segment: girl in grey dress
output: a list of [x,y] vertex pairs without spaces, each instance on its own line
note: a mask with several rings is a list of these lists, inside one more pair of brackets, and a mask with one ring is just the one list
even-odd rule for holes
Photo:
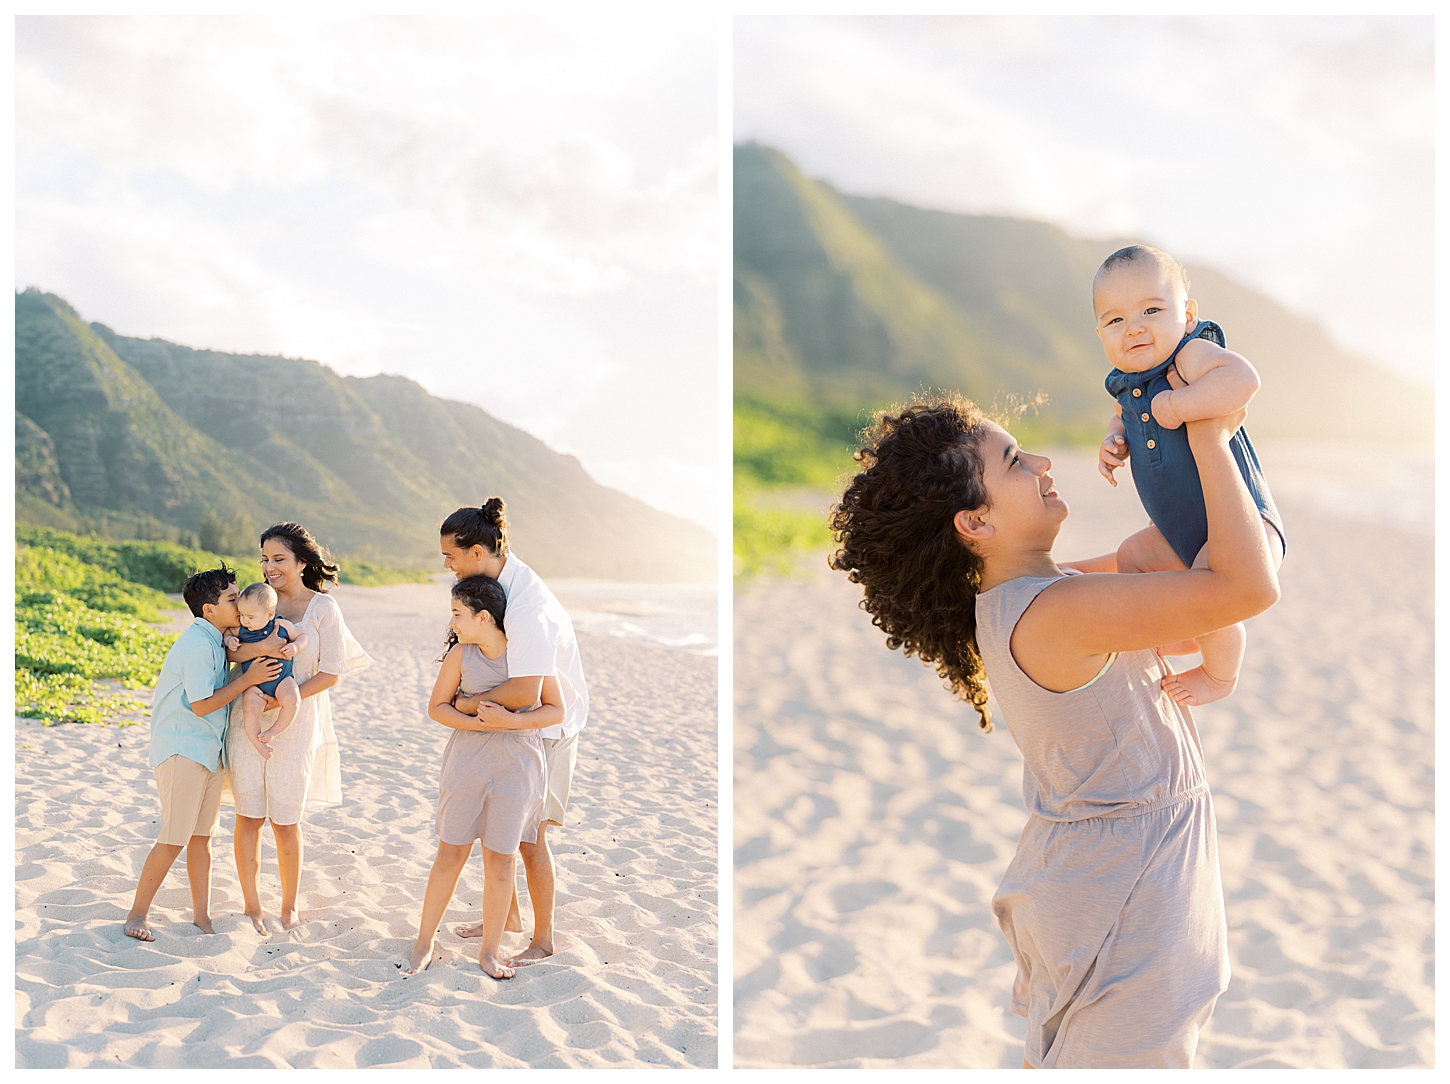
[[439,955],[434,938],[476,840],[482,844],[485,878],[480,967],[497,980],[513,976],[513,969],[500,958],[499,947],[514,885],[514,857],[521,841],[535,839],[545,815],[545,763],[538,729],[558,724],[564,715],[557,679],[544,679],[539,706],[514,712],[493,704],[482,704],[476,717],[459,712],[452,703],[459,694],[478,695],[507,681],[505,622],[506,598],[502,586],[490,576],[474,576],[458,581],[452,589],[449,643],[428,708],[431,719],[454,729],[443,754],[437,819],[438,851],[429,879],[417,938],[405,972],[411,974],[428,967]]
[[1029,819],[992,906],[1019,966],[1010,1009],[1028,1020],[1025,1067],[1191,1067],[1197,1039],[1229,977],[1212,805],[1193,717],[1162,688],[1171,673],[1156,648],[1192,651],[1183,641],[1254,615],[1278,600],[1277,579],[1259,517],[1236,467],[1228,442],[1244,414],[1189,423],[1189,439],[1202,477],[1209,522],[1208,569],[1118,576],[1111,556],[1073,566],[1055,564],[1050,550],[1068,509],[1053,487],[1048,458],[1028,454],[970,403],[956,396],[925,399],[881,417],[857,458],[862,467],[831,517],[840,546],[831,563],[866,588],[864,605],[894,647],[934,664],[956,693],[976,706],[983,731],[991,731],[986,679],[1024,758],[1023,790]]

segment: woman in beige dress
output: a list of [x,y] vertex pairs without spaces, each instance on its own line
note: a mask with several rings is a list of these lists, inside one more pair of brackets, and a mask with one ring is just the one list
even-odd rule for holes
[[[373,662],[349,631],[337,603],[326,591],[337,579],[337,566],[328,562],[316,540],[298,523],[272,525],[260,536],[262,575],[277,594],[277,614],[308,634],[292,661],[302,700],[294,722],[274,739],[271,759],[264,759],[246,738],[239,705],[233,704],[227,735],[227,776],[224,797],[236,805],[235,854],[246,914],[259,933],[268,933],[258,891],[260,831],[270,820],[277,850],[282,896],[279,917],[284,930],[299,925],[297,900],[303,857],[302,816],[308,808],[341,805],[340,759],[328,691],[345,675],[365,668]],[[238,663],[262,655],[279,655],[286,641],[277,638],[227,651],[229,659]]]

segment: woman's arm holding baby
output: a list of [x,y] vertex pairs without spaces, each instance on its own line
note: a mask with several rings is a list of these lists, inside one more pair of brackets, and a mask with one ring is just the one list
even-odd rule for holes
[[281,618],[277,618],[277,622],[288,634],[289,640],[277,653],[284,658],[293,658],[308,644],[309,638],[306,632],[291,622]]
[[1174,390],[1161,392],[1153,398],[1152,413],[1159,424],[1169,429],[1175,429],[1186,422],[1224,416],[1245,409],[1260,386],[1260,379],[1254,367],[1242,356],[1202,338],[1184,345],[1168,375]]

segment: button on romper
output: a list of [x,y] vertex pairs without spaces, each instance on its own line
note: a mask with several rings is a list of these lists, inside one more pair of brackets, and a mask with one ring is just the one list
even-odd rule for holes
[[1024,758],[1023,793],[1029,819],[992,905],[1018,965],[1010,1010],[1027,1018],[1026,1061],[1037,1068],[1191,1067],[1199,1035],[1229,978],[1225,917],[1212,804],[1204,772],[1201,745],[1190,713],[1160,689],[1168,665],[1152,650],[1117,653],[1090,684],[1062,694],[1041,688],[1018,667],[1009,647],[1013,629],[1032,601],[1062,577],[1021,578],[997,586],[977,596],[977,640],[995,701]]
[[[1185,336],[1167,360],[1150,370],[1135,373],[1112,369],[1104,382],[1108,392],[1119,401],[1133,480],[1146,513],[1187,568],[1191,566],[1208,538],[1207,516],[1201,481],[1188,440],[1186,424],[1170,430],[1163,427],[1152,417],[1151,404],[1155,395],[1172,388],[1166,373],[1184,346],[1198,337],[1225,346],[1224,330],[1213,321],[1200,320],[1192,333]],[[1276,529],[1282,548],[1286,537],[1282,518],[1274,502],[1254,448],[1245,429],[1241,426],[1231,438],[1230,448],[1247,487],[1262,517]]]

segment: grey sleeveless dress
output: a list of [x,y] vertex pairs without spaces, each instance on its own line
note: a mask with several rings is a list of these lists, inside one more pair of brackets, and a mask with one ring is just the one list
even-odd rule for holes
[[[461,847],[479,839],[488,850],[506,854],[515,852],[522,841],[534,842],[545,815],[545,765],[542,740],[536,731],[488,731],[454,730],[443,753],[436,830],[440,840]],[[508,679],[506,655],[490,661],[475,644],[462,644],[462,692],[473,695],[498,686]]]
[[977,639],[995,701],[1024,758],[1023,793],[1029,819],[992,905],[1018,965],[1010,1010],[1027,1018],[1026,1061],[1038,1068],[1191,1067],[1199,1033],[1228,982],[1227,934],[1212,804],[1204,772],[1201,745],[1191,715],[1159,688],[1168,666],[1153,650],[1118,653],[1090,684],[1062,694],[1042,689],[1017,666],[1009,647],[1012,631],[1032,600],[1062,577],[1014,579],[977,595]]

